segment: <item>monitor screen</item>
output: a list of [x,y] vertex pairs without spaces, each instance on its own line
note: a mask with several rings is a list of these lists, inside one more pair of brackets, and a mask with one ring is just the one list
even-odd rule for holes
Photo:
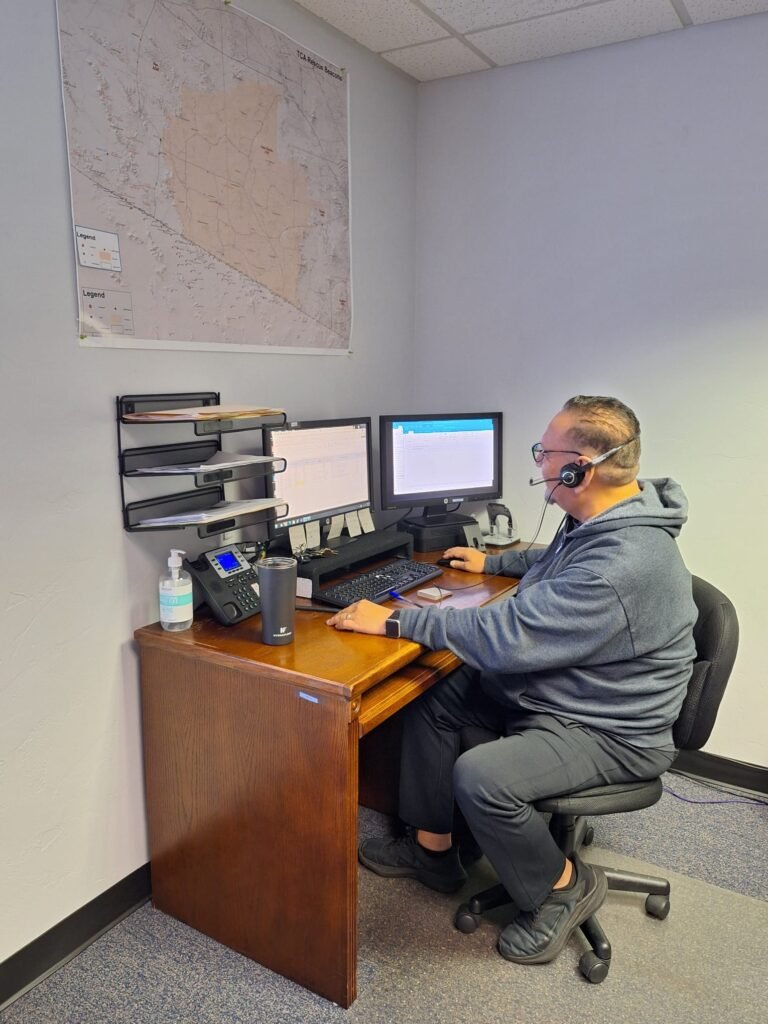
[[288,514],[271,522],[269,528],[272,537],[284,533],[290,527],[369,507],[371,503],[371,418],[360,418],[291,423],[264,429],[264,453],[287,461],[285,471],[268,477],[270,496],[280,498],[288,504]]
[[426,515],[444,512],[446,505],[467,500],[498,499],[502,493],[502,413],[465,413],[400,416],[382,416],[380,420],[381,499],[383,509],[424,506]]

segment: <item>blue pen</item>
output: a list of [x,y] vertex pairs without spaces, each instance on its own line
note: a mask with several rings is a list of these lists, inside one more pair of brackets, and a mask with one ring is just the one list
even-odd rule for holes
[[389,590],[388,592],[391,597],[397,601],[409,604],[415,607],[422,607],[418,603],[404,597],[394,590]]

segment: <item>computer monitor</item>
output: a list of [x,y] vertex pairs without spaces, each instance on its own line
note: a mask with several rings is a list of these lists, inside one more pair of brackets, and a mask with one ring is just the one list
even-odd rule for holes
[[502,412],[406,415],[380,417],[381,504],[383,509],[424,506],[423,517],[408,517],[407,524],[419,526],[461,525],[475,522],[470,517],[447,511],[446,506],[467,500],[482,501],[500,498],[502,494]]
[[284,425],[264,428],[264,453],[287,461],[285,471],[267,478],[269,497],[277,497],[288,503],[288,515],[268,522],[270,538],[286,537],[290,527],[329,519],[333,516],[371,507],[371,418],[357,418],[295,422],[289,422]]

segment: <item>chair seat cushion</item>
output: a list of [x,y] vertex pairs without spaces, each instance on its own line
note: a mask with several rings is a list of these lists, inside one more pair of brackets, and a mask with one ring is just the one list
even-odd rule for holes
[[653,805],[660,799],[663,787],[660,778],[636,782],[626,782],[601,786],[536,801],[535,806],[538,812],[581,816],[619,813],[642,809]]

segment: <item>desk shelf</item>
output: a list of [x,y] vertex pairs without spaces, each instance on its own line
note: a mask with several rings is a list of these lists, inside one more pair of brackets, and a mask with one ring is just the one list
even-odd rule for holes
[[[225,484],[284,471],[286,460],[259,457],[259,461],[219,468],[201,469],[202,464],[221,452],[221,434],[261,429],[266,424],[283,424],[287,419],[282,410],[270,410],[268,415],[243,416],[199,419],[192,412],[220,405],[220,394],[216,392],[131,395],[116,396],[119,476],[124,529],[129,532],[186,529],[194,525],[201,538],[266,522],[277,515],[287,514],[287,505],[238,513],[206,523],[145,524],[144,520],[205,511],[225,501]],[[194,426],[196,440],[136,447],[125,447],[123,428],[165,427],[190,424]],[[126,501],[125,481],[185,480],[193,477],[195,489],[165,494],[134,501]],[[144,416],[175,409],[192,411],[188,416],[148,419],[133,419],[134,415]],[[187,466],[196,467],[163,473],[162,468]]]

